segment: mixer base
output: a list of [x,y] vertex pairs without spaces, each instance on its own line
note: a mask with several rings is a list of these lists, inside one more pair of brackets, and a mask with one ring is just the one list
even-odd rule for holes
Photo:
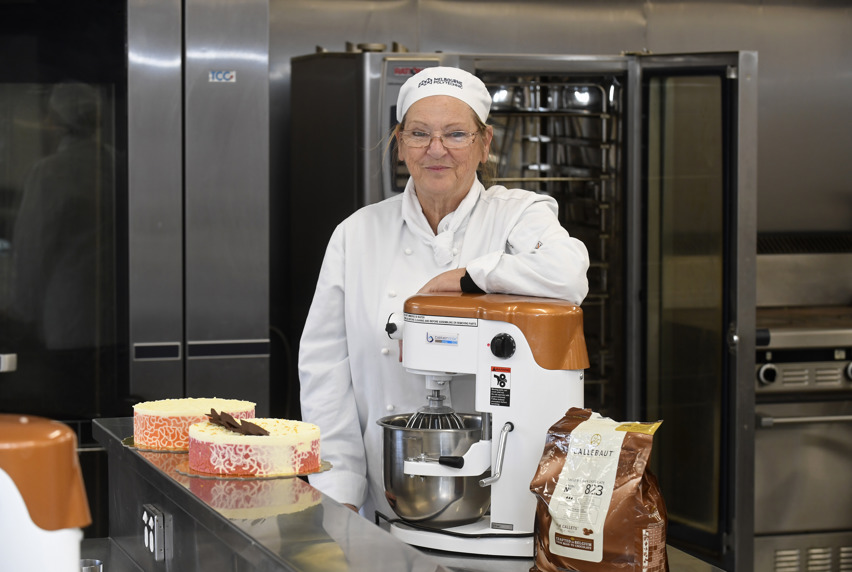
[[532,533],[514,534],[490,528],[490,518],[485,517],[475,523],[432,531],[412,528],[398,521],[390,525],[390,534],[410,545],[439,550],[469,554],[533,558],[533,538]]

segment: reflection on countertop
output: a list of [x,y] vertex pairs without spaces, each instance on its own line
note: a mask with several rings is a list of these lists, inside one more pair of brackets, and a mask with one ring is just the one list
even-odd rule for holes
[[[96,439],[108,449],[110,469],[110,538],[84,541],[83,557],[103,559],[105,572],[178,569],[183,571],[223,569],[221,565],[228,562],[233,570],[279,570],[297,572],[376,571],[403,572],[529,572],[532,559],[481,557],[418,549],[406,545],[376,525],[330,499],[300,479],[213,479],[191,476],[180,470],[186,454],[142,452],[123,445],[122,440],[132,434],[132,418],[94,420]],[[668,548],[671,572],[717,572],[715,568],[674,548]],[[143,507],[159,516],[154,526],[141,520]]]

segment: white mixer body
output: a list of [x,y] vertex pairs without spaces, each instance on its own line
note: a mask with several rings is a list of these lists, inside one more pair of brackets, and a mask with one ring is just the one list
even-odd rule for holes
[[[549,370],[537,366],[529,347],[519,329],[512,324],[482,320],[479,327],[480,333],[479,364],[476,379],[475,406],[480,413],[492,413],[493,441],[497,445],[498,434],[507,422],[514,426],[507,438],[501,477],[492,484],[491,528],[533,533],[536,499],[529,488],[531,479],[538,467],[548,429],[565,414],[570,407],[583,407],[583,370]],[[494,356],[488,346],[491,339],[501,333],[509,333],[516,342],[516,351],[512,357],[501,359]],[[493,446],[492,467],[495,467],[498,448]]]
[[79,572],[81,543],[83,532],[78,528],[71,528],[55,530],[42,530],[32,520],[24,500],[15,483],[6,471],[0,468],[0,554],[3,564],[3,570],[34,570],[56,572]]
[[[529,484],[538,466],[548,429],[571,407],[583,407],[583,370],[546,369],[537,364],[532,351],[522,331],[515,325],[507,322],[481,319],[423,315],[406,313],[404,317],[403,350],[403,366],[408,370],[429,376],[439,374],[475,374],[475,410],[492,415],[491,466],[493,471],[498,467],[499,435],[506,423],[512,428],[505,440],[504,458],[499,477],[491,485],[491,505],[490,528],[498,532],[533,533],[536,499],[529,489]],[[504,347],[493,351],[496,338]],[[506,345],[515,347],[511,352],[506,349]],[[460,384],[468,381],[454,380]]]
[[444,373],[451,375],[466,374],[476,374],[478,367],[479,319],[471,318],[429,316],[405,313],[404,318],[402,365],[409,371],[429,376]]

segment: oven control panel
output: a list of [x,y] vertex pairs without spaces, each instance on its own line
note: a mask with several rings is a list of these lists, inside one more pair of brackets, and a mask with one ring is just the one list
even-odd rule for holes
[[756,393],[801,392],[831,392],[852,390],[852,347],[837,347],[835,348],[808,348],[792,349],[774,348],[758,349],[756,353],[755,382]]

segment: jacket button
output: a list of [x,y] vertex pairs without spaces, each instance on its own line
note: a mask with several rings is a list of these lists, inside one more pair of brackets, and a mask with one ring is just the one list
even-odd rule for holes
[[388,297],[393,298],[397,296],[397,293],[394,291],[392,290],[388,292]]
[[389,349],[387,347],[383,347],[381,350],[381,352],[383,355],[387,355],[389,353]]
[[394,410],[395,408],[396,407],[392,404],[387,404],[386,406],[386,410],[389,411],[389,412]]
[[404,252],[407,255],[411,255],[413,251],[412,250],[411,248],[406,248],[405,247]]

